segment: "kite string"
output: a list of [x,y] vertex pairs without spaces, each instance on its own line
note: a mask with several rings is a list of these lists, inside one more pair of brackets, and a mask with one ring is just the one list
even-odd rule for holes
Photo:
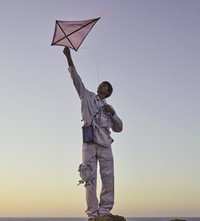
[[110,4],[103,10],[102,10],[100,18],[101,17],[102,17],[106,15],[108,11],[110,11],[114,6],[117,1],[118,0],[112,0]]
[[[99,86],[99,70],[97,58],[94,52],[94,51],[87,47],[87,48],[85,47],[81,49],[86,49],[93,55],[95,62],[97,70],[97,83]],[[112,9],[118,0],[112,0],[110,4],[103,10],[102,9],[101,16],[99,17],[105,16],[109,10],[110,11]]]
[[94,52],[91,48],[85,47],[81,48],[84,49],[88,50],[91,54],[92,54],[95,61],[97,72],[97,85],[99,85],[99,68],[97,58]]

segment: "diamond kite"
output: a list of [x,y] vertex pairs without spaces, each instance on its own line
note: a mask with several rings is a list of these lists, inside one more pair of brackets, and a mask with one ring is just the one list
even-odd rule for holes
[[88,34],[96,23],[100,18],[99,16],[99,18],[89,19],[90,20],[74,21],[60,21],[56,20],[55,29],[53,39],[51,45],[55,45],[64,46],[68,47],[77,51],[80,46]]

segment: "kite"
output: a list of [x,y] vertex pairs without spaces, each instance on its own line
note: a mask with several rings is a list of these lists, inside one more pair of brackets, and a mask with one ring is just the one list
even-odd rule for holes
[[77,51],[80,46],[88,34],[96,23],[100,18],[99,16],[99,18],[89,19],[90,20],[72,21],[60,21],[56,20],[55,28],[53,38],[51,45],[55,45],[64,46],[68,47]]

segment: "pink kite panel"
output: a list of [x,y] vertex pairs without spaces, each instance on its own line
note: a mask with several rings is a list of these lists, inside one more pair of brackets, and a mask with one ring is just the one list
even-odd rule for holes
[[66,46],[75,50],[76,52],[88,34],[96,23],[100,18],[101,17],[93,19],[78,21],[56,21],[54,34],[53,39],[51,45],[53,45]]

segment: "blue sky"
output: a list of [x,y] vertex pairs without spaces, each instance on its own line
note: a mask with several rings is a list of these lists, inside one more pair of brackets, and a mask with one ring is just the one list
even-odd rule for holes
[[115,161],[116,202],[113,212],[127,216],[199,216],[200,194],[200,165],[199,161],[200,149],[200,42],[200,1],[196,0],[95,0],[58,0],[29,1],[21,0],[0,0],[1,45],[0,86],[0,99],[1,103],[0,118],[0,216],[84,216],[85,204],[84,188],[76,185],[79,179],[77,170],[81,160],[81,125],[80,102],[68,73],[66,60],[62,52],[63,47],[51,46],[55,20],[80,20],[101,17],[83,43],[78,51],[72,53],[76,67],[87,88],[95,92],[100,81],[109,80],[114,88],[113,96],[106,101],[114,107],[124,123],[124,131],[120,134],[112,134],[114,139],[113,150]]

